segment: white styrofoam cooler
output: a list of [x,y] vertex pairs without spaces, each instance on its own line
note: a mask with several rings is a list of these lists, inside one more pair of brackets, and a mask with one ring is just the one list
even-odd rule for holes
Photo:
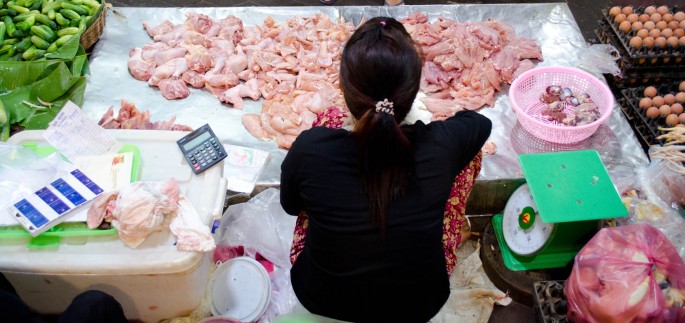
[[[102,290],[114,296],[122,305],[127,318],[151,322],[189,314],[202,300],[210,276],[211,252],[205,253],[178,251],[174,245],[175,239],[168,229],[151,234],[136,250],[125,246],[117,236],[103,237],[91,237],[83,244],[69,244],[63,242],[57,250],[29,250],[22,243],[0,243],[0,269],[14,286],[22,299],[38,312],[48,314],[61,313],[76,295],[88,289]],[[223,162],[198,175],[194,175],[175,142],[188,132],[130,130],[106,130],[124,144],[135,144],[141,151],[140,180],[147,181],[165,180],[172,176],[178,181],[182,194],[186,195],[197,210],[204,223],[210,224],[213,218],[221,216],[226,190],[226,184],[223,178]],[[42,137],[43,130],[20,132],[10,138],[8,143],[18,144],[30,141],[48,145]]]

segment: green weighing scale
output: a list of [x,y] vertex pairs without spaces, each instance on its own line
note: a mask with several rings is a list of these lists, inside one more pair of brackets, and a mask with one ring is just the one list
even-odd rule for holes
[[565,267],[585,244],[597,232],[600,219],[625,217],[628,213],[596,150],[575,151],[520,155],[519,160],[527,182],[517,189],[511,196],[506,205],[503,214],[493,216],[493,226],[506,267],[514,271]]

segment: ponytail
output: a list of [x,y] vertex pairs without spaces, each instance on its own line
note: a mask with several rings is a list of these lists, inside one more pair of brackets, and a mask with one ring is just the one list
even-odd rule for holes
[[387,222],[387,213],[390,203],[403,195],[407,183],[414,169],[413,141],[408,133],[398,125],[409,112],[419,88],[421,72],[422,60],[415,44],[400,22],[392,18],[378,17],[370,20],[358,28],[348,41],[344,49],[341,62],[340,84],[348,107],[357,121],[353,134],[358,142],[358,160],[362,190],[368,195],[370,220],[383,233]]

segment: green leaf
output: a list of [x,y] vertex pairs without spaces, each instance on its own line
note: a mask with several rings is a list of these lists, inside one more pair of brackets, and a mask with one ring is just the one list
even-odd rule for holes
[[52,65],[60,63],[60,61],[46,61],[24,62],[15,62],[5,61],[0,63],[0,83],[0,94],[6,91],[35,82],[45,69]]
[[77,81],[78,77],[73,77],[71,71],[67,68],[66,64],[57,64],[49,67],[40,79],[33,83],[31,91],[31,99],[38,98],[46,102],[51,102],[60,97]]
[[65,59],[72,59],[76,56],[79,49],[81,47],[80,42],[80,38],[82,33],[78,33],[69,39],[65,44],[58,48],[55,52],[46,54],[44,58],[50,59],[54,59],[58,58]]
[[25,119],[21,124],[26,130],[37,129],[46,129],[64,105],[70,100],[80,107],[83,103],[85,90],[87,81],[85,77],[79,77],[69,90],[64,93],[61,97],[51,102],[54,105],[50,108],[42,111],[36,111]]

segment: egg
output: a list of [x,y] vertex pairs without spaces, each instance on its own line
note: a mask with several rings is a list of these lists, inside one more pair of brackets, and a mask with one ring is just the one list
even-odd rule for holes
[[628,15],[633,14],[634,11],[632,6],[626,6],[621,9],[621,13]]
[[679,23],[680,28],[685,29],[685,20],[681,20]]
[[[620,23],[626,20],[627,19],[626,15],[622,14],[619,14],[614,17],[614,22],[616,23]],[[651,17],[650,18],[651,20]]]
[[667,38],[667,44],[674,48],[678,47],[679,42],[677,37],[672,36]]
[[644,23],[648,21],[650,21],[650,16],[647,14],[640,14],[638,18],[640,22]]
[[631,23],[636,22],[640,19],[639,18],[637,14],[630,14],[626,16],[626,21],[629,21]]
[[637,31],[636,36],[641,37],[639,38],[644,38],[649,36],[649,31],[646,29],[641,29]]
[[651,107],[646,110],[645,115],[649,118],[655,118],[659,117],[660,113],[658,108],[654,107]]
[[656,38],[655,39],[655,45],[659,48],[665,48],[667,42],[665,37],[658,37]]
[[685,81],[682,81],[679,85],[678,90],[681,92],[685,92]]
[[653,105],[659,107],[665,104],[663,97],[657,95],[652,98]]
[[685,20],[685,12],[679,11],[673,15],[675,21],[681,21]]
[[685,124],[685,113],[681,113],[679,116],[679,121],[681,124]]
[[669,29],[670,29],[674,30],[679,28],[680,27],[678,22],[674,21],[669,21],[667,25]]
[[675,97],[677,102],[680,103],[685,103],[685,92],[680,92],[675,95]]
[[652,99],[648,98],[642,98],[638,104],[642,109],[646,109],[652,106]]
[[626,34],[630,32],[632,27],[631,28],[631,23],[628,21],[624,21],[620,23],[618,28]]
[[639,48],[642,46],[643,42],[642,38],[637,36],[630,38],[629,45],[630,47]]
[[617,6],[614,7],[613,7],[609,10],[609,14],[615,16],[621,13],[621,8]]
[[[654,13],[650,15],[650,20],[656,23],[662,20],[662,17],[660,13]],[[625,14],[624,16],[622,21],[625,20]]]
[[663,30],[669,27],[668,26],[667,22],[663,21],[657,21],[655,25],[657,29],[662,30]]
[[669,93],[663,96],[664,102],[666,104],[671,105],[675,103],[676,101],[675,97],[674,95]]
[[679,122],[679,117],[675,114],[671,114],[667,116],[665,120],[665,123],[670,126],[674,126],[678,124]]
[[[657,89],[653,86],[649,86],[645,88],[643,93],[645,97],[653,98],[654,97],[657,95]],[[684,81],[683,83],[685,83]]]
[[676,28],[678,29],[674,29],[674,36],[679,38],[685,36],[685,30],[684,30],[680,28]]
[[651,30],[656,28],[656,24],[652,21],[648,21],[643,24],[644,29]]
[[671,105],[671,112],[679,115],[679,114],[683,113],[683,108],[682,104],[679,103],[675,103]]
[[653,29],[649,31],[649,36],[655,38],[661,37],[661,31],[658,29]]
[[643,24],[641,22],[637,21],[631,24],[631,28],[634,30],[638,31],[643,29]]
[[652,37],[644,37],[643,40],[643,44],[647,46],[647,48],[651,49],[654,46],[655,42],[654,38]]
[[[657,12],[657,10],[655,6],[650,6],[646,7],[644,11],[645,13],[650,15]],[[619,9],[620,11],[620,8]]]
[[674,20],[674,16],[672,14],[668,13],[662,15],[662,21],[669,22],[673,21]]
[[670,105],[662,105],[658,108],[659,110],[660,115],[665,117],[666,116],[670,114],[671,114],[671,110]]
[[673,30],[669,28],[666,28],[661,30],[661,36],[666,37],[664,38],[668,38],[672,36],[673,36]]
[[663,5],[661,6],[659,6],[656,11],[660,14],[663,15],[669,13],[669,10],[667,6]]
[[[679,45],[685,46],[685,36],[681,36],[679,39]],[[644,43],[644,38],[643,41]]]

